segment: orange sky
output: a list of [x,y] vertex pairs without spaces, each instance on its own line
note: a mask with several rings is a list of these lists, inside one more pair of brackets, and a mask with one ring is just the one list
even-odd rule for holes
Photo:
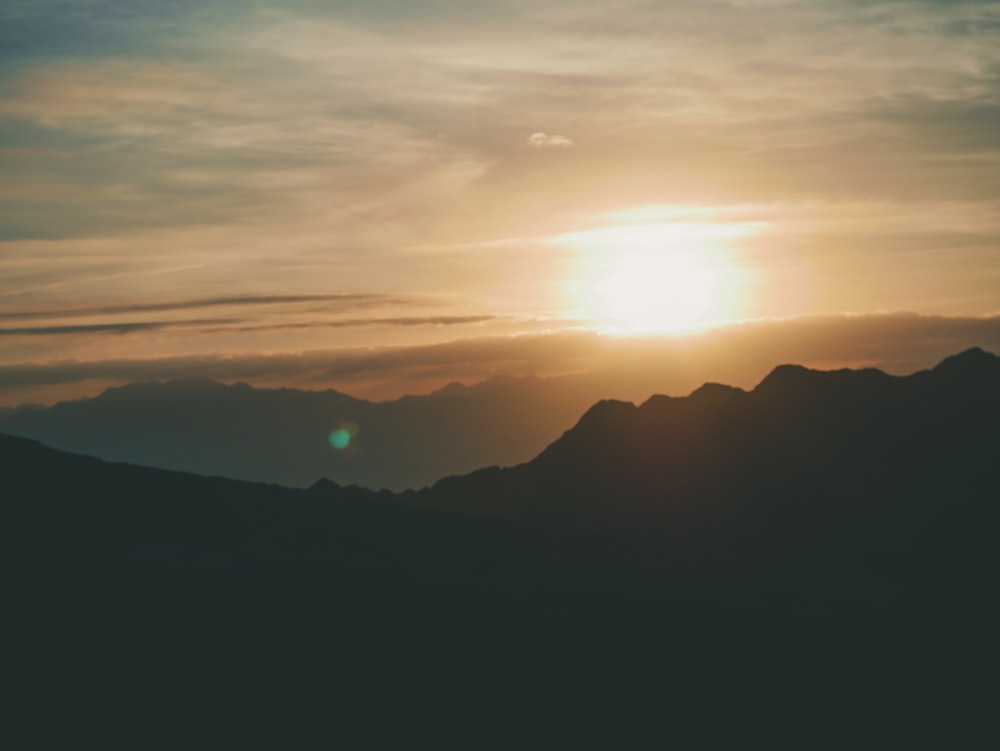
[[[86,393],[110,383],[196,372],[223,378],[291,382],[383,397],[501,373],[582,372],[597,366],[587,343],[635,333],[662,373],[678,367],[678,336],[705,359],[697,373],[713,378],[709,326],[766,319],[772,348],[744,327],[727,328],[775,359],[921,365],[968,344],[1000,349],[993,315],[1000,310],[1000,8],[995,2],[779,0],[699,3],[652,0],[437,2],[178,2],[13,0],[0,16],[0,404]],[[903,343],[870,333],[864,348],[844,336],[826,337],[842,349],[810,354],[807,336],[781,341],[789,318],[827,332],[830,320],[851,331],[863,317],[873,331],[891,330]],[[740,377],[751,379],[767,359],[761,353]],[[576,355],[553,359],[573,341]],[[884,354],[905,344],[906,357]]]

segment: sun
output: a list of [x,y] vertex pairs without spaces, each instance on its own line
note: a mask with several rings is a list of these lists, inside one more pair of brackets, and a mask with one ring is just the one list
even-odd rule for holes
[[718,276],[692,253],[627,249],[616,254],[601,277],[593,281],[593,311],[606,325],[618,330],[635,332],[676,330],[692,328],[704,323],[717,294]]
[[724,224],[681,222],[642,222],[561,235],[556,241],[574,248],[578,256],[569,286],[573,313],[603,330],[621,333],[674,332],[696,329],[738,316],[741,298],[740,272],[730,259],[724,243],[727,239],[743,233],[743,228]]

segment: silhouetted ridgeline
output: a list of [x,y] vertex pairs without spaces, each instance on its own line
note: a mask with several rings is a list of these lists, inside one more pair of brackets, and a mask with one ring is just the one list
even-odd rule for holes
[[750,393],[710,384],[686,398],[655,397],[642,405],[597,403],[560,439],[526,465],[450,478],[425,491],[393,495],[321,482],[306,491],[112,464],[55,451],[22,439],[0,437],[4,491],[0,512],[0,543],[6,576],[3,661],[12,718],[30,718],[35,736],[154,738],[175,729],[186,741],[207,726],[222,745],[265,737],[296,746],[304,736],[326,745],[458,735],[466,747],[592,741],[690,748],[778,743],[799,748],[890,748],[919,741],[962,748],[992,730],[998,655],[997,575],[1000,571],[1000,358],[975,349],[905,379],[870,371],[818,372],[782,365]]
[[[561,433],[601,394],[592,387],[569,379],[497,378],[469,388],[456,384],[429,395],[375,404],[333,391],[312,392],[289,389],[257,389],[244,384],[228,386],[205,379],[190,379],[161,383],[142,383],[110,389],[95,398],[61,403],[48,408],[30,407],[0,412],[0,432],[40,440],[53,447],[114,461],[305,488],[324,476],[341,483],[398,490],[424,487],[447,475],[464,473],[489,464],[511,465],[530,459]],[[337,450],[329,444],[330,433],[349,423],[358,428],[348,447]]]
[[702,537],[727,546],[761,544],[763,551],[773,551],[781,536],[781,545],[817,544],[834,529],[851,529],[856,522],[872,523],[883,514],[930,515],[944,512],[943,497],[958,505],[994,490],[993,462],[1000,454],[1000,357],[972,349],[928,371],[897,378],[875,370],[820,372],[792,365],[778,367],[751,392],[709,383],[683,399],[656,395],[640,406],[611,400],[597,403],[574,426],[530,463],[508,469],[493,469],[444,480],[416,498],[435,505],[564,525],[568,522],[613,531],[628,538],[647,536],[702,548]]

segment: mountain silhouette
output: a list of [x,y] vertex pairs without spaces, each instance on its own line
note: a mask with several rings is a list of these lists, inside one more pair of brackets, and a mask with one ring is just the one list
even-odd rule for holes
[[34,734],[117,728],[129,737],[175,727],[184,737],[207,724],[228,741],[260,740],[273,719],[284,742],[400,742],[447,732],[477,746],[536,740],[715,747],[766,742],[812,748],[877,747],[921,743],[969,745],[992,728],[1000,619],[995,593],[1000,564],[997,464],[1000,446],[1000,358],[975,349],[908,377],[892,377],[873,370],[823,372],[781,365],[750,392],[709,383],[685,398],[654,397],[640,405],[610,400],[594,404],[571,429],[528,463],[447,478],[429,489],[393,494],[321,480],[308,489],[294,489],[117,464],[57,451],[20,438],[0,437],[0,549],[5,565],[4,673],[13,718],[33,718]]
[[802,545],[810,528],[818,535],[828,534],[838,520],[848,526],[857,518],[874,519],[894,505],[906,502],[913,516],[955,487],[984,492],[993,486],[990,461],[1000,449],[1000,358],[977,349],[949,358],[932,370],[900,378],[874,370],[822,372],[791,365],[778,367],[750,392],[709,383],[683,399],[656,395],[641,405],[609,400],[595,404],[572,428],[529,463],[508,469],[494,469],[443,480],[416,498],[428,504],[556,524],[616,530],[626,537],[670,538],[675,546],[705,536],[731,545],[752,545],[757,530],[764,530],[760,546],[773,551],[781,528],[788,527],[786,545]]
[[[256,389],[245,384],[225,385],[206,379],[191,378],[162,383],[141,383],[110,389],[95,398],[61,403],[48,408],[28,407],[0,413],[0,432],[40,440],[53,447],[114,461],[303,488],[326,476],[339,483],[397,490],[424,487],[447,475],[464,473],[489,464],[511,465],[530,459],[561,433],[595,397],[597,387],[570,379],[498,378],[468,387],[455,383],[427,396],[411,396],[378,404],[330,390],[317,392],[288,389]],[[330,445],[330,434],[346,424],[355,432],[348,445],[336,450]]]

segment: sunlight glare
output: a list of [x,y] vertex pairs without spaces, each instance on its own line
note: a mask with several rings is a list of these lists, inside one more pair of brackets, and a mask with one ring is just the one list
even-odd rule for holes
[[670,332],[694,329],[739,316],[741,305],[742,272],[732,261],[725,245],[728,240],[748,234],[754,229],[744,224],[657,221],[621,225],[565,234],[553,239],[553,243],[568,245],[578,252],[577,266],[569,283],[573,312],[603,330],[620,333]]

